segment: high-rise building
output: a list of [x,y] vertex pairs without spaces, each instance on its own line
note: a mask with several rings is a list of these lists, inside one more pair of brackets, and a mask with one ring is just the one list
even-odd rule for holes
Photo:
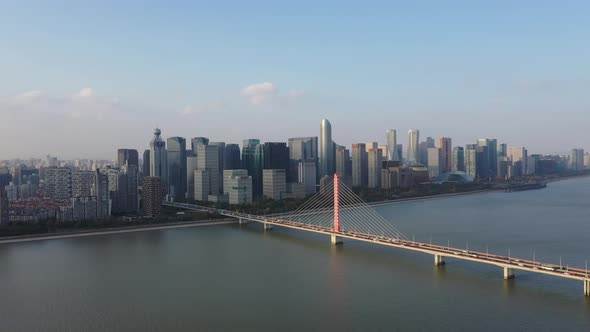
[[203,137],[196,137],[191,139],[191,150],[194,156],[195,155],[197,154],[197,146],[200,145],[209,145],[209,138]]
[[5,190],[4,189],[5,185],[0,185],[0,224],[5,224],[9,222],[9,203],[7,194]]
[[240,149],[238,144],[226,144],[224,152],[224,162],[223,164],[224,170],[228,170],[239,169],[242,167],[241,164]]
[[487,155],[484,159],[487,165],[481,165],[482,172],[481,177],[484,178],[494,178],[497,176],[498,154],[497,139],[491,139],[487,138],[485,139],[478,139],[477,143],[479,147],[480,146],[485,146],[487,151]]
[[187,157],[187,190],[186,197],[190,199],[194,199],[195,189],[194,184],[195,186],[194,175],[194,171],[198,169],[198,158],[195,154],[194,156],[192,153]]
[[331,176],[334,174],[335,170],[335,145],[332,139],[331,126],[330,122],[326,119],[322,119],[320,127],[319,148],[319,176],[320,178],[326,175]]
[[470,176],[474,178],[478,177],[477,176],[477,145],[475,144],[468,144],[465,148],[464,154],[465,172]]
[[318,158],[318,137],[297,137],[293,138],[289,138],[288,141],[289,154],[289,158],[293,160],[305,160],[314,159]]
[[584,168],[590,168],[590,153],[585,153],[584,156]]
[[408,133],[408,150],[407,154],[408,164],[412,165],[413,164],[418,163],[420,162],[419,157],[419,130],[417,129],[411,129]]
[[[204,170],[208,171],[208,195],[218,195],[221,193],[219,189],[220,188],[219,181],[222,181],[219,171],[219,150],[218,146],[210,145],[197,145],[197,170]],[[197,179],[195,179],[195,192],[205,192],[204,188],[197,188]]]
[[150,176],[144,178],[143,187],[143,209],[145,216],[156,217],[160,214],[161,210],[162,202],[162,196],[161,177],[154,177]]
[[224,170],[223,173],[224,190],[223,194],[228,194],[230,188],[228,186],[228,181],[233,177],[237,177],[235,176],[241,177],[248,176],[248,174],[247,170],[243,169],[235,169],[233,170]]
[[571,150],[570,155],[570,169],[576,171],[580,171],[584,169],[584,149],[580,148],[575,148]]
[[206,169],[198,169],[194,171],[194,189],[195,187],[194,195],[194,199],[198,201],[208,201],[208,198],[211,192],[211,178],[210,171]]
[[143,172],[142,176],[145,177],[150,176],[150,169],[151,165],[150,160],[150,150],[145,150],[143,154]]
[[390,129],[386,131],[387,147],[387,159],[391,161],[397,161],[401,160],[401,156],[398,156],[396,148],[397,144],[397,131],[394,129]]
[[352,145],[352,185],[356,187],[366,187],[368,184],[368,157],[365,144],[361,143]]
[[436,178],[441,174],[441,170],[443,165],[442,150],[436,147],[428,148],[428,164],[427,166],[430,179]]
[[381,188],[381,177],[382,159],[383,161],[382,153],[381,149],[370,148],[372,149],[368,149],[367,156],[368,156],[367,161],[367,171],[368,169],[367,186],[370,188]]
[[305,194],[312,194],[316,192],[317,167],[316,160],[314,159],[310,159],[308,160],[300,160],[297,167],[298,175],[297,182],[304,184],[304,188]]
[[453,163],[452,144],[452,139],[447,137],[440,137],[438,140],[438,147],[440,150],[441,155],[440,174],[444,173],[451,172],[453,167]]
[[497,148],[497,155],[499,158],[503,157],[507,157],[508,155],[508,148],[506,143],[501,143],[503,144],[499,144]]
[[350,157],[350,151],[346,149],[337,149],[336,154],[336,172],[339,176],[342,179],[346,182],[345,178],[350,177],[351,173],[352,175],[352,170],[348,169]]
[[129,213],[134,213],[138,212],[139,208],[139,173],[137,165],[125,165],[121,167],[123,172],[126,176],[126,200],[125,211]]
[[185,138],[179,137],[169,137],[167,140],[167,156],[168,192],[173,199],[180,199],[184,198],[186,194],[187,172],[187,161],[186,142]]
[[476,174],[478,179],[485,179],[489,178],[490,174],[489,149],[487,145],[477,145],[476,148],[477,170]]
[[465,152],[463,147],[457,146],[453,148],[453,152],[452,165],[453,163],[452,171],[455,172],[465,172]]
[[508,157],[512,162],[512,167],[515,167],[517,162],[519,162],[519,164],[518,165],[522,168],[516,172],[514,172],[514,174],[518,174],[518,176],[525,174],[526,174],[528,154],[526,148],[522,147],[509,147],[508,150]]
[[286,180],[286,171],[283,169],[263,169],[263,194],[264,196],[274,200],[280,200],[286,198],[287,191]]
[[95,178],[94,195],[96,197],[97,207],[97,218],[105,218],[111,215],[110,202],[108,175],[97,168],[95,172],[96,176]]
[[138,151],[134,149],[126,149],[122,148],[124,149],[118,149],[117,153],[118,159],[118,164],[117,162],[118,167],[122,167],[122,166],[127,164],[129,165],[133,165],[139,167],[139,162]]
[[72,194],[71,189],[71,169],[64,167],[49,167],[44,170],[45,174],[45,188],[44,186],[45,195],[53,199],[60,200],[70,199]]
[[93,171],[72,171],[72,197],[87,197],[92,196],[95,184],[96,178],[96,173]]
[[262,183],[263,155],[263,147],[258,139],[248,139],[243,141],[242,156],[242,168],[248,170],[248,174],[252,177],[252,182],[253,194],[254,198],[258,198],[262,196]]
[[167,184],[168,178],[167,173],[168,169],[167,164],[167,157],[166,144],[164,140],[160,137],[162,131],[157,127],[154,132],[154,136],[150,144],[150,176],[156,176],[162,178],[161,185],[163,188],[167,188]]
[[[224,189],[228,195],[229,204],[251,204],[253,199],[252,194],[252,177],[247,175],[247,170],[241,170],[245,172],[243,174],[228,176],[225,181]],[[239,171],[238,169],[233,171]]]
[[[224,162],[225,158],[224,159],[225,154],[225,150],[226,146],[225,142],[210,142],[209,145],[217,147],[219,151],[218,152],[219,160],[218,165],[219,169],[218,172],[221,179],[221,177],[225,168]],[[219,187],[219,192],[222,193],[223,191],[223,181],[219,180],[221,181],[218,181]]]
[[263,169],[282,169],[288,172],[289,164],[289,151],[286,143],[282,142],[265,142],[264,145],[263,160],[264,158]]

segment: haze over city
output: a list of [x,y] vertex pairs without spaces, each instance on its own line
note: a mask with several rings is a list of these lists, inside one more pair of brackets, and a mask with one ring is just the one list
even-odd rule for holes
[[[285,141],[288,137],[318,135],[318,120],[324,117],[332,122],[334,140],[343,145],[359,142],[384,141],[386,128],[396,128],[401,133],[418,127],[424,137],[452,136],[455,144],[462,145],[481,137],[490,137],[540,153],[565,153],[590,141],[590,133],[586,128],[590,115],[590,66],[586,65],[590,50],[587,40],[589,3],[581,1],[558,2],[540,1],[497,1],[487,4],[460,1],[413,4],[388,2],[356,3],[299,1],[291,4],[262,1],[183,4],[105,1],[93,4],[73,2],[60,7],[47,2],[20,1],[4,4],[0,16],[0,37],[3,41],[0,69],[0,105],[0,131],[10,140],[0,145],[1,158],[41,157],[49,153],[64,158],[114,158],[114,151],[121,146],[144,150],[156,126],[161,127],[163,136],[204,136],[237,144],[246,138],[259,138],[263,141]],[[407,144],[405,134],[400,135],[400,143]]]

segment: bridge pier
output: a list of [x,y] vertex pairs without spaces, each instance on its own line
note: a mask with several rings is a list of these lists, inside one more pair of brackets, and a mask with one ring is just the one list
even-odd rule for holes
[[245,219],[239,218],[239,223],[240,225],[247,224],[249,221]]
[[506,280],[513,279],[515,276],[512,268],[506,267],[504,267],[504,279]]
[[264,227],[264,229],[265,231],[270,230],[272,230],[273,226],[272,224],[267,223],[263,223]]
[[440,266],[445,264],[444,256],[440,255],[434,255],[434,262],[435,266]]
[[343,244],[342,238],[336,235],[331,235],[331,243],[334,245],[338,245]]
[[586,279],[582,282],[584,282],[584,295],[586,296],[590,296],[590,279]]

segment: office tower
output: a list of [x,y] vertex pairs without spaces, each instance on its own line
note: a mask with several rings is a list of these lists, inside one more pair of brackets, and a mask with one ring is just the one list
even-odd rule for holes
[[509,171],[509,167],[513,166],[511,161],[510,161],[508,157],[499,157],[498,160],[497,174],[497,178],[501,179],[505,179],[508,175]]
[[[219,171],[219,150],[218,146],[210,145],[197,145],[197,170],[202,171],[206,171],[207,174],[201,173],[199,181],[208,181],[205,187],[197,188],[197,179],[195,178],[195,193],[200,193],[201,199],[196,197],[197,200],[207,200],[209,198],[202,199],[203,197],[202,193],[207,192],[207,195],[220,195],[219,187],[220,189],[219,181],[222,181]],[[195,171],[195,177],[198,176]],[[202,182],[200,186],[203,186]]]
[[534,175],[536,172],[536,168],[537,162],[541,159],[541,155],[537,154],[534,154],[527,157],[527,164],[526,175]]
[[341,179],[345,179],[350,173],[351,175],[351,170],[348,169],[348,162],[350,159],[350,151],[346,149],[337,149],[336,152],[336,172],[339,176]]
[[468,175],[474,178],[478,177],[477,176],[477,145],[473,144],[469,144],[465,146],[464,156],[465,170],[465,171]]
[[438,147],[440,150],[441,155],[440,174],[444,173],[451,172],[453,167],[452,141],[452,139],[447,137],[440,137],[438,140]]
[[224,152],[224,170],[228,170],[239,169],[241,168],[241,162],[240,149],[238,144],[226,144]]
[[368,149],[367,156],[367,171],[368,169],[367,186],[370,188],[381,188],[381,174],[382,162],[383,158],[381,149],[377,149],[371,148],[373,149]]
[[224,189],[223,194],[228,194],[230,188],[228,186],[228,182],[230,178],[237,176],[239,177],[248,176],[248,174],[247,170],[243,169],[235,169],[233,170],[225,170],[223,171],[223,175]]
[[298,175],[297,182],[304,183],[304,190],[306,194],[312,194],[316,192],[317,167],[316,160],[314,159],[310,159],[308,160],[300,160],[297,165]]
[[118,159],[118,164],[117,162],[118,167],[122,167],[122,166],[127,164],[129,165],[133,165],[139,167],[139,162],[138,151],[134,149],[118,149],[117,153]]
[[428,149],[431,148],[435,147],[435,140],[431,137],[427,137],[425,141],[419,143],[419,152],[418,163],[426,167],[427,167],[428,163]]
[[465,152],[463,147],[458,146],[453,148],[452,166],[453,164],[452,171],[455,172],[465,172]]
[[263,169],[263,195],[268,198],[275,200],[280,200],[286,198],[287,189],[286,186],[286,171],[283,169]]
[[208,201],[208,198],[211,192],[211,178],[210,171],[206,169],[198,169],[194,171],[194,186],[195,190],[194,195],[194,199],[198,201],[204,201],[202,202]]
[[390,129],[386,131],[387,147],[387,159],[391,161],[396,161],[401,160],[401,156],[399,156],[398,157],[396,148],[397,144],[397,133],[395,129]]
[[138,212],[139,208],[139,173],[137,165],[123,165],[121,168],[123,172],[126,176],[126,203],[124,208],[125,212],[130,213],[134,213]]
[[192,153],[187,157],[187,188],[186,197],[190,199],[194,199],[195,188],[194,185],[195,184],[194,177],[194,171],[198,169],[198,158],[195,154],[194,156]]
[[497,143],[497,139],[489,139],[478,139],[477,144],[480,146],[485,146],[488,154],[485,159],[488,165],[482,165],[482,169],[484,172],[480,175],[487,178],[495,178],[497,174],[497,166],[498,156],[497,149],[498,151]]
[[8,198],[3,185],[0,185],[0,224],[4,224],[9,223],[9,203]]
[[205,137],[196,137],[191,139],[191,150],[194,155],[198,154],[197,153],[197,146],[200,145],[209,145],[209,139]]
[[287,171],[289,167],[289,151],[287,147],[286,143],[280,142],[265,142],[264,145],[264,150],[263,155],[264,161],[263,165],[264,169],[282,169]]
[[72,197],[85,197],[92,196],[96,178],[96,173],[93,171],[72,171]]
[[584,156],[584,168],[590,168],[590,153],[585,153]]
[[156,217],[160,215],[162,203],[162,183],[160,177],[149,176],[144,178],[143,187],[143,211],[146,216],[152,217]]
[[367,151],[371,149],[378,149],[378,142],[367,142],[365,146],[365,147]]
[[443,165],[442,149],[436,147],[428,148],[428,165],[427,165],[429,176],[432,179],[438,177],[442,173]]
[[230,176],[229,175],[225,181],[224,189],[228,196],[229,205],[230,204],[234,205],[239,204],[251,204],[253,199],[252,194],[252,177],[247,175],[247,171],[242,169],[243,173]]
[[157,127],[154,132],[154,136],[150,144],[150,176],[156,176],[162,178],[161,184],[162,188],[167,188],[167,179],[168,181],[167,172],[167,157],[166,144],[164,140],[160,137],[162,131]]
[[[108,181],[109,195],[111,202],[111,208],[113,212],[120,213],[125,212],[127,208],[127,175],[121,168],[117,168],[109,167],[104,171],[108,177]],[[93,178],[96,176],[93,174]]]
[[150,155],[151,153],[149,149],[148,149],[144,151],[143,156],[143,166],[142,168],[143,172],[142,176],[145,177],[150,176],[150,169],[151,165],[150,160]]
[[415,129],[411,129],[408,133],[408,150],[407,154],[408,164],[413,165],[411,164],[419,163],[419,130]]
[[488,146],[482,146],[478,145],[476,148],[476,158],[477,168],[476,175],[477,173],[477,178],[481,179],[485,179],[489,178],[490,174],[489,157],[489,153]]
[[262,196],[262,183],[263,155],[263,147],[258,139],[249,139],[243,141],[242,156],[242,168],[248,170],[248,174],[252,177],[252,181],[253,195],[256,199]]
[[321,121],[319,143],[319,176],[320,178],[326,175],[331,176],[334,174],[335,168],[335,164],[334,160],[335,158],[334,143],[332,139],[331,126],[330,122],[326,119],[322,119]]
[[528,156],[526,148],[522,147],[509,147],[508,150],[508,157],[512,162],[512,164],[513,168],[518,161],[521,168],[521,169],[513,173],[520,175],[526,174],[526,167],[527,167],[526,163],[528,158],[527,159]]
[[399,161],[403,161],[403,144],[397,144],[395,150],[396,148],[397,156],[399,157]]
[[63,200],[71,198],[71,171],[69,168],[61,167],[49,167],[45,169],[45,185],[44,190],[47,197],[58,200]]
[[[225,142],[210,142],[209,145],[212,146],[216,146],[218,149],[218,154],[219,158],[218,165],[218,173],[221,179],[221,177],[225,168],[224,163],[225,149],[226,147]],[[221,181],[218,181],[219,187],[219,193],[223,193],[223,181],[219,180]]]
[[110,201],[109,188],[108,175],[102,172],[98,169],[96,169],[95,174],[95,182],[93,196],[97,197],[96,198],[97,206],[97,218],[105,218],[111,215],[110,205]]
[[168,179],[167,183],[168,187],[168,193],[173,199],[184,198],[186,193],[187,173],[187,163],[186,140],[181,137],[171,137],[167,139],[167,169]]
[[361,143],[352,145],[352,185],[356,187],[366,187],[368,183],[368,157],[365,144]]
[[508,148],[506,143],[501,143],[503,144],[498,145],[497,149],[497,153],[498,157],[507,157],[508,155]]
[[584,149],[580,148],[575,148],[571,150],[570,155],[570,169],[576,171],[580,171],[584,169]]
[[293,160],[300,160],[313,159],[318,158],[318,137],[297,137],[293,138],[289,138],[288,141],[289,154],[289,158]]

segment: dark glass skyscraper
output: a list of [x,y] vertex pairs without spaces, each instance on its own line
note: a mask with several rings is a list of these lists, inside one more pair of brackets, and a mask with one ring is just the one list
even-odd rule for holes
[[257,198],[262,196],[262,185],[263,155],[263,147],[260,143],[260,139],[248,139],[243,141],[242,156],[242,168],[247,170],[249,175],[252,177],[252,186],[253,196]]
[[138,151],[134,149],[126,149],[122,148],[124,149],[118,149],[117,153],[118,159],[118,164],[117,162],[118,167],[123,167],[121,166],[127,165],[139,167],[138,155]]
[[191,140],[191,148],[193,155],[197,155],[197,150],[196,146],[199,145],[209,145],[209,139],[205,137],[196,137],[192,139]]
[[487,149],[487,156],[485,159],[486,164],[484,167],[482,164],[482,169],[487,168],[487,174],[481,173],[482,177],[489,178],[487,177],[496,178],[497,174],[498,152],[497,141],[496,139],[478,139],[478,146],[485,146]]
[[143,154],[143,176],[145,177],[150,176],[150,150],[148,149],[149,150],[145,150]]
[[186,150],[186,140],[181,137],[171,137],[167,139],[168,152],[167,150],[168,179],[169,193],[172,197],[179,198],[185,198],[186,194],[186,175],[187,177],[186,164],[187,159]]
[[280,142],[268,142],[264,144],[264,169],[283,169],[287,171],[289,167],[289,151],[287,147],[286,143]]
[[224,169],[230,170],[241,169],[241,164],[240,149],[238,144],[228,144],[225,146],[224,157]]

